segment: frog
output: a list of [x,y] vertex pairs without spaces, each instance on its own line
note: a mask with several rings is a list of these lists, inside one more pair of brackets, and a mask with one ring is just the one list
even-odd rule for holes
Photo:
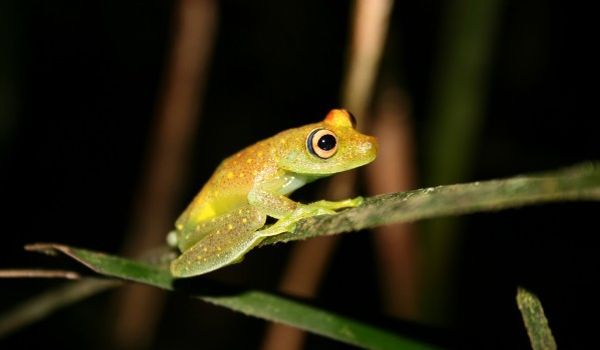
[[[175,222],[175,229],[166,236],[168,244],[182,253],[170,262],[170,273],[176,278],[198,276],[241,261],[245,255],[267,237],[294,231],[301,220],[322,215],[331,215],[342,209],[356,207],[363,203],[363,197],[334,201],[321,200],[305,205],[289,198],[290,194],[301,187],[318,179],[365,165],[375,160],[377,153],[377,141],[375,137],[357,132],[355,117],[345,109],[332,109],[322,121],[286,130],[245,148],[222,161],[195,197]],[[274,222],[267,226],[267,218]]]

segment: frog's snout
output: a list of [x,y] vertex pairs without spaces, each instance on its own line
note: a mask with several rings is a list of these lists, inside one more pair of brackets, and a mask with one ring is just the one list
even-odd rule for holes
[[376,155],[377,155],[378,147],[377,139],[376,138],[371,136],[367,136],[365,141],[362,142],[359,147],[359,151],[363,154],[369,158],[375,159]]

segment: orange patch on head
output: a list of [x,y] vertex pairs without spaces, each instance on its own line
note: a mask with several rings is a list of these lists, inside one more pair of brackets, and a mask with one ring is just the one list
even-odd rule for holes
[[354,117],[351,113],[346,110],[342,109],[332,109],[324,119],[324,123],[335,125],[333,126],[349,127],[356,128],[356,121]]

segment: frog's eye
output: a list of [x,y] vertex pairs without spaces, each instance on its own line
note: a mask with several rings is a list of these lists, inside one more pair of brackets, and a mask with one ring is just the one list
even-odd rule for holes
[[336,153],[337,149],[337,138],[335,134],[331,131],[326,129],[314,129],[309,135],[307,139],[307,147],[310,153],[320,158],[327,159],[332,157]]

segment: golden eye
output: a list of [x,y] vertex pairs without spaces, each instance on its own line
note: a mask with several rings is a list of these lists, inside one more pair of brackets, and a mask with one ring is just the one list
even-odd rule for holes
[[337,138],[335,134],[331,131],[326,129],[314,129],[309,135],[307,139],[307,147],[310,153],[320,158],[327,159],[332,157],[336,153],[337,149]]

